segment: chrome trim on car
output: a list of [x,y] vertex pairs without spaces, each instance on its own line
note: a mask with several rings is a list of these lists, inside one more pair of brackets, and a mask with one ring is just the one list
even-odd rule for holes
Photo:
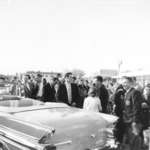
[[22,132],[10,127],[6,127],[5,124],[0,124],[0,136],[7,138],[10,140],[14,141],[15,142],[19,143],[28,147],[30,147],[37,150],[44,150],[42,149],[46,146],[45,145],[44,143],[41,144],[37,142],[45,135],[53,135],[55,133],[55,129],[45,126],[43,128],[43,125],[32,124],[29,122],[23,121],[19,120],[13,116],[9,114],[0,113],[1,119],[3,118],[7,120],[4,120],[11,124],[12,121],[16,121],[18,123],[22,123],[22,127],[24,125],[29,125],[27,126],[34,127],[36,129],[41,130],[41,137],[38,138]]
[[43,144],[44,144],[48,141],[49,141],[52,136],[54,135],[55,131],[54,129],[53,132],[49,133],[49,132],[42,136],[41,139],[38,140],[38,143]]
[[6,143],[2,140],[0,140],[0,142],[2,145],[1,149],[2,148],[3,149],[4,147],[4,150],[10,150]]
[[7,128],[1,127],[0,128],[0,132],[2,133],[6,133],[1,135],[0,136],[13,142],[18,143],[18,144],[26,147],[28,148],[30,148],[26,150],[28,150],[31,148],[37,150],[43,150],[46,145],[45,144],[41,144],[37,143],[37,139],[35,142],[34,140],[36,139],[32,140],[34,139],[30,137],[32,136],[28,136],[28,138],[23,137],[23,133],[22,135],[18,135],[16,133],[18,132],[10,132],[10,130],[5,129]]
[[73,141],[69,140],[67,141],[66,141],[54,144],[55,146],[59,146],[69,144],[73,143],[71,142]]
[[29,148],[27,148],[13,141],[8,139],[9,138],[4,137],[0,137],[0,142],[2,140],[3,141],[10,144],[10,145],[14,145],[13,146],[18,148],[22,150],[29,150]]
[[[19,131],[17,131],[11,128],[10,128],[0,125],[0,135],[2,135],[2,136],[6,136],[7,134],[4,131],[9,132],[9,131],[14,133],[20,135],[20,136],[24,136],[30,139],[38,140],[38,138],[35,137],[24,133]],[[2,132],[1,130],[3,130]],[[2,129],[2,128],[4,128]],[[4,129],[4,130],[3,129]]]
[[0,131],[0,135],[5,136],[6,134],[4,132]]
[[28,140],[23,138],[23,137],[18,135],[13,132],[8,131],[6,128],[0,128],[0,131],[5,133],[6,134],[2,137],[5,137],[11,140],[15,141],[19,143],[22,143],[30,147],[36,148],[35,144],[33,144],[28,138]]
[[[47,132],[52,132],[56,129],[52,128],[48,127],[49,126],[41,125],[42,124],[39,125],[34,123],[26,122],[28,121],[23,121],[17,118],[17,119],[12,116],[10,119],[11,120],[18,121],[16,122],[23,123],[25,125],[27,125],[31,127],[34,127],[36,129],[43,130]],[[13,118],[12,119],[12,117],[13,117]]]
[[21,138],[21,140],[19,140],[15,138],[7,137],[11,135],[4,134],[7,136],[1,136],[0,134],[0,140],[1,140],[9,144],[14,146],[15,147],[19,148],[21,150],[32,150],[30,149],[39,150],[46,150],[44,149],[48,146],[52,146],[49,144],[45,144],[39,145],[41,144],[35,144],[35,143],[31,145],[31,142],[29,142]]
[[[53,133],[51,134],[55,133],[55,129],[52,127],[47,126],[45,125],[33,123],[26,121],[21,120],[17,118],[12,115],[8,114],[0,113],[0,116],[5,117],[7,118],[5,119],[9,119],[11,121],[12,120],[13,121],[17,121],[15,122],[21,123],[25,125],[27,125],[34,128],[39,130],[43,130],[43,132],[46,131],[44,132]],[[17,132],[19,132],[18,130]]]

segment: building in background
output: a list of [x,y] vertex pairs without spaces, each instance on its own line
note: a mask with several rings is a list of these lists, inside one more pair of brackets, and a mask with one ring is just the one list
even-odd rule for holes
[[118,74],[118,70],[112,69],[101,69],[100,71],[100,75],[104,77],[104,78],[117,76]]

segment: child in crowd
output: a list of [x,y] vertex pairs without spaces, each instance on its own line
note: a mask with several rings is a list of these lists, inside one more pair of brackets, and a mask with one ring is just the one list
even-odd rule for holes
[[90,111],[97,112],[101,112],[102,110],[101,102],[99,98],[96,93],[96,88],[92,87],[89,89],[88,96],[89,97],[85,98],[83,106],[83,109]]

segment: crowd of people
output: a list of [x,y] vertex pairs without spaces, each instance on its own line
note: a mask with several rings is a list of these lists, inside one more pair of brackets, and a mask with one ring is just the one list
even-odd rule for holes
[[45,78],[39,74],[35,77],[29,75],[25,75],[24,81],[19,81],[16,79],[14,79],[12,88],[11,89],[11,94],[15,95],[24,96],[28,98],[33,98],[45,102],[60,102],[65,103],[71,106],[85,109],[89,111],[99,112],[106,113],[110,113],[115,115],[119,118],[115,126],[114,135],[116,141],[122,148],[128,146],[128,149],[133,150],[141,150],[144,146],[144,142],[143,131],[149,127],[150,123],[149,117],[150,107],[150,84],[147,83],[144,87],[138,86],[137,82],[136,82],[135,78],[127,77],[123,77],[121,84],[115,83],[110,83],[104,86],[103,77],[99,76],[94,77],[90,81],[86,79],[79,79],[74,76],[71,72],[67,72],[62,79],[62,77],[52,77]]
[[24,96],[24,97],[36,99],[45,102],[62,102],[74,107],[83,108],[84,102],[85,99],[90,95],[89,92],[93,90],[89,90],[91,89],[95,90],[92,92],[96,92],[96,97],[98,93],[101,100],[101,105],[102,109],[101,111],[105,113],[107,112],[107,104],[109,99],[109,95],[108,91],[103,84],[103,78],[99,76],[95,77],[94,81],[89,81],[85,79],[78,79],[70,72],[69,72],[65,74],[63,78],[61,77],[55,77],[51,76],[46,78],[39,74],[37,76],[25,75],[25,77],[23,81],[21,81],[16,78],[14,78],[12,86],[11,91],[10,91],[12,95]]

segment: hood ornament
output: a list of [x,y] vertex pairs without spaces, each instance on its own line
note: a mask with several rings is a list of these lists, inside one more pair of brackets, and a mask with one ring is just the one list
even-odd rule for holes
[[38,142],[41,144],[46,144],[54,134],[55,133],[55,129],[54,129],[50,132],[48,132],[43,135]]
[[96,138],[96,135],[95,134],[91,134],[90,138],[91,137],[92,138]]

